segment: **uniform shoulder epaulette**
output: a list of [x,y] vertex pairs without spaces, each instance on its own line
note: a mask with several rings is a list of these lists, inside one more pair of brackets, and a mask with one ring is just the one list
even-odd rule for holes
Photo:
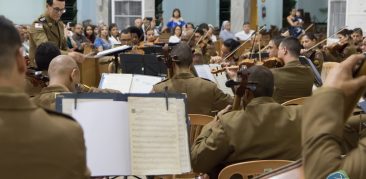
[[38,18],[38,22],[42,23],[46,23],[46,17],[44,16],[42,16]]
[[199,77],[200,78],[206,81],[208,81],[212,83],[214,83],[214,82],[210,80],[205,78]]
[[50,114],[63,117],[73,121],[76,121],[74,118],[66,114],[61,113],[51,110],[44,108],[43,109],[49,114]]
[[171,79],[164,79],[166,80],[162,80],[162,81],[155,84],[156,85],[160,84],[169,80]]

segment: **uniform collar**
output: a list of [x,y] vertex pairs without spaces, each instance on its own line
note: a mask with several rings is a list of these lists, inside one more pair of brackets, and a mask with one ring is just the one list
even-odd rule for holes
[[291,66],[289,67],[296,66],[302,65],[298,59],[291,61],[286,64],[285,66]]
[[41,92],[39,93],[42,94],[57,92],[69,92],[69,91],[66,87],[59,85],[52,85],[54,86],[50,86],[43,88]]
[[59,22],[57,21],[56,21],[49,16],[50,15],[45,14],[44,15],[46,19],[47,23],[56,24]]
[[271,97],[256,97],[258,98],[254,98],[249,102],[248,107],[251,106],[255,106],[260,104],[271,103],[275,103],[274,99]]
[[0,87],[0,102],[1,100],[0,106],[0,110],[17,109],[33,109],[37,108],[37,106],[29,100],[29,96],[22,91],[14,88],[6,87]]
[[173,76],[174,79],[185,79],[194,78],[195,77],[192,73],[184,72],[182,73],[180,73]]

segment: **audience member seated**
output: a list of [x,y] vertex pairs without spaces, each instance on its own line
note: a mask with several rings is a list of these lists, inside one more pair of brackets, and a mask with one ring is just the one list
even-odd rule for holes
[[169,43],[179,43],[181,40],[182,30],[180,26],[175,26],[173,29],[174,34],[173,32],[172,36],[170,36],[169,41]]
[[243,31],[237,32],[235,35],[235,37],[242,41],[244,41],[250,39],[252,34],[255,33],[253,32],[255,31],[250,29],[250,24],[249,22],[245,22],[243,25]]
[[112,45],[110,41],[109,42],[108,33],[108,26],[104,25],[100,27],[99,32],[99,36],[95,39],[94,46],[99,52],[113,48],[112,47]]
[[114,24],[114,23],[110,25],[109,28],[109,40],[111,43],[112,47],[117,46],[115,45],[120,45],[121,43],[119,37],[119,30],[117,24]]
[[222,23],[221,30],[219,36],[223,41],[227,40],[228,39],[236,39],[236,38],[233,32],[231,32],[231,25],[230,21],[225,21]]
[[77,48],[74,50],[78,52],[82,52],[84,51],[84,47],[89,43],[90,43],[88,39],[83,35],[83,28],[81,24],[76,24],[74,29],[74,33],[72,37],[72,39],[76,42]]

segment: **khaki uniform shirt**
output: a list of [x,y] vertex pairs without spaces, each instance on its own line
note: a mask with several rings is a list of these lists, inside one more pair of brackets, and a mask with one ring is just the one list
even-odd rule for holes
[[166,87],[168,93],[183,93],[187,94],[188,112],[190,114],[198,114],[213,115],[212,111],[218,111],[224,109],[228,105],[232,104],[233,100],[231,96],[227,94],[225,94],[218,88],[216,84],[208,80],[197,77],[190,73],[181,73],[176,75],[172,78],[159,83],[153,86],[153,92],[164,92]]
[[210,172],[212,178],[216,178],[219,171],[225,166],[237,162],[256,160],[274,159],[293,160],[299,159],[301,155],[301,131],[300,106],[283,106],[277,103],[270,97],[259,97],[253,99],[247,106],[245,110],[230,112],[218,118],[220,119],[205,126],[193,145],[191,154],[192,158],[192,166],[195,172]]
[[89,178],[86,163],[86,150],[83,136],[83,132],[79,124],[70,117],[54,112],[43,110],[30,101],[25,93],[9,88],[0,88],[0,159],[0,168],[1,178],[34,179],[83,179]]
[[312,71],[307,67],[301,64],[299,60],[288,62],[284,67],[271,69],[274,76],[274,92],[273,97],[276,102],[281,103],[285,102],[292,99],[309,96],[312,94],[312,90],[314,78]]
[[39,94],[31,99],[34,103],[43,108],[51,110],[55,110],[56,108],[56,95],[63,92],[68,92],[70,91],[66,88],[62,86],[49,86],[44,88],[43,88]]
[[[305,177],[308,178],[325,178],[332,173],[343,169],[351,179],[361,179],[366,178],[366,137],[364,136],[359,139],[358,146],[351,151],[347,153],[344,140],[342,140],[343,130],[340,130],[345,126],[344,111],[345,97],[342,91],[330,88],[321,88],[315,92],[313,96],[305,103],[303,111],[302,133],[303,153]],[[346,157],[341,157],[342,154],[346,154]]]
[[62,54],[67,54],[66,49],[67,51],[66,40],[64,33],[64,25],[62,21],[57,22],[50,18],[50,17],[46,15],[42,15],[34,21],[30,29],[30,54],[29,52],[30,65],[34,67],[36,66],[35,61],[35,56],[36,48],[41,44],[45,42],[53,42],[62,52]]

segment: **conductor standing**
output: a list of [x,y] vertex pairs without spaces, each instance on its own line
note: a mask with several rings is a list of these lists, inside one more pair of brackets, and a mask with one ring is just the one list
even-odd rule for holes
[[30,60],[30,66],[36,67],[35,60],[35,52],[37,47],[41,44],[45,42],[52,42],[60,49],[62,54],[72,56],[76,61],[80,63],[84,60],[84,56],[82,54],[75,52],[68,52],[64,30],[65,26],[63,22],[60,20],[62,15],[66,12],[65,5],[65,0],[46,0],[46,12],[35,20],[32,25],[30,29],[30,52],[29,56]]

